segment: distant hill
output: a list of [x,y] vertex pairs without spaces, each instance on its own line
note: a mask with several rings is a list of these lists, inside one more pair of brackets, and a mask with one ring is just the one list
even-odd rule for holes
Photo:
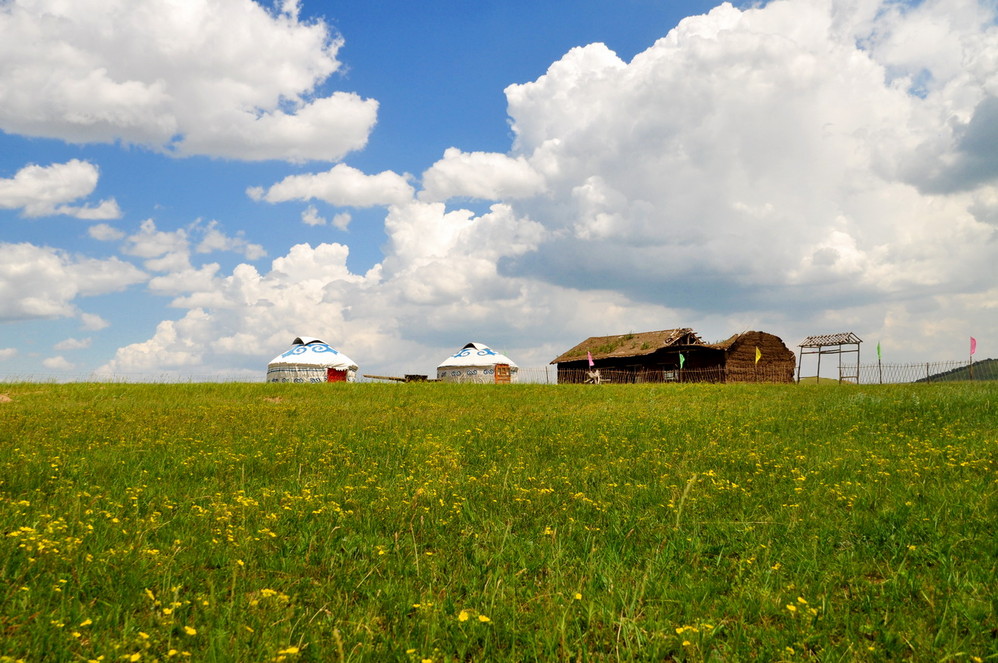
[[962,366],[924,378],[917,380],[916,382],[964,381],[971,380],[998,380],[998,359],[990,358],[973,362],[973,376],[971,377],[970,370],[970,366]]

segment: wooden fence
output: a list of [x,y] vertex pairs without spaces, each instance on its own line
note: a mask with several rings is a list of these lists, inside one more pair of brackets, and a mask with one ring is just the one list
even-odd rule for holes
[[624,370],[610,369],[588,370],[559,370],[554,366],[540,368],[520,368],[518,374],[518,383],[577,384],[628,384],[651,383],[708,383],[753,382],[787,383],[787,371],[762,367],[752,373],[750,380],[746,380],[744,369],[739,369],[736,375],[730,375],[724,368],[718,367],[695,369],[667,370]]

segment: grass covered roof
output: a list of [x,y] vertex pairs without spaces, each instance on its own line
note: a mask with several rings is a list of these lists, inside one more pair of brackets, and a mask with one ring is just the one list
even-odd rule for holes
[[593,359],[603,359],[615,357],[632,357],[649,355],[662,349],[705,345],[699,336],[690,328],[682,328],[656,331],[607,336],[596,336],[588,338],[550,362],[554,364],[587,359],[587,352],[592,354]]

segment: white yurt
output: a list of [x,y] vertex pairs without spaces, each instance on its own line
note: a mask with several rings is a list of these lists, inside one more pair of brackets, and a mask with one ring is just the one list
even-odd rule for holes
[[503,383],[517,382],[518,366],[505,355],[497,352],[482,343],[470,342],[459,351],[437,366],[437,380],[448,382]]
[[320,339],[309,337],[296,337],[291,348],[273,359],[267,366],[267,382],[319,383],[330,382],[354,382],[358,366],[355,362]]

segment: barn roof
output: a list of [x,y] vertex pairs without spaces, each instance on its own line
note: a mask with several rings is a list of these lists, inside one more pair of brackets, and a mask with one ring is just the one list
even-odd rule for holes
[[707,344],[710,347],[728,351],[739,341],[747,341],[761,346],[762,344],[771,345],[775,344],[782,348],[788,349],[781,338],[768,332],[758,331],[744,331],[733,335],[727,339],[713,343]]
[[738,340],[745,334],[743,333],[737,333],[725,340],[709,344],[707,344],[711,347],[723,350],[727,350]]
[[587,359],[587,352],[592,354],[593,359],[602,359],[614,357],[632,357],[649,355],[664,348],[674,347],[678,348],[692,345],[703,346],[703,342],[691,328],[681,328],[639,333],[631,333],[620,335],[590,337],[564,353],[550,363],[554,364]]

